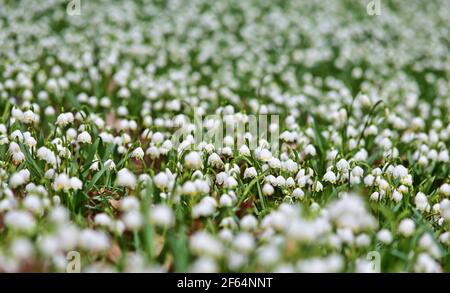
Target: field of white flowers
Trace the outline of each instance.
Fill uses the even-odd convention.
[[[0,0],[0,272],[295,272],[450,272],[450,0],[381,1],[380,14],[368,15],[366,7],[370,0],[325,1],[241,0],[218,1],[194,0],[79,1],[82,7],[68,7],[64,0]]]

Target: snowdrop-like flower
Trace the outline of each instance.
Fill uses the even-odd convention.
[[[307,145],[303,151],[306,155],[308,155],[315,156],[316,154],[316,150],[314,146],[310,144],[308,145]]]
[[[239,148],[239,155],[244,156],[250,156],[250,151],[248,147],[249,146],[243,145]]]
[[[95,224],[101,226],[105,227],[110,228],[113,226],[113,222],[111,218],[105,213],[101,213],[96,215],[95,214],[94,220]]]
[[[132,157],[137,159],[142,160],[145,154],[144,153],[143,149],[141,147],[137,147],[136,150],[135,148],[131,154]]]
[[[88,144],[92,143],[92,139],[90,134],[86,131],[81,132],[78,136],[77,139],[77,140],[79,143],[83,143]]]
[[[350,194],[335,202],[330,205],[328,209],[328,214],[331,220],[336,223],[338,227],[348,228],[353,231],[358,231],[377,227],[377,223],[375,219],[366,209],[364,203],[361,198],[355,195]]]
[[[333,184],[336,183],[337,178],[336,177],[335,173],[331,170],[326,172],[323,178],[324,181],[329,182]]]
[[[220,241],[216,239],[208,233],[203,231],[199,231],[192,235],[190,241],[190,247],[193,252],[201,255],[205,254],[214,257],[218,257],[222,255],[223,251],[223,247]]]
[[[390,231],[386,229],[381,229],[377,234],[377,236],[378,240],[385,244],[389,244],[391,243],[393,239],[392,235]]]
[[[125,225],[126,228],[132,231],[135,231],[141,228],[143,221],[141,214],[138,212],[140,211],[132,210],[128,212],[127,212],[122,216],[122,220]]]
[[[243,252],[248,253],[254,249],[255,243],[253,236],[249,233],[245,232],[242,232],[235,236],[233,243],[233,244],[238,250]]]
[[[296,188],[295,190],[294,188],[292,195],[294,198],[303,199],[304,197],[304,193],[300,188]]]
[[[10,134],[11,140],[21,142],[23,142],[23,135],[21,131],[20,130],[16,130],[14,131]]]
[[[415,229],[415,224],[413,220],[406,218],[408,219],[403,219],[400,223],[398,227],[398,230],[403,236],[407,237],[411,236],[414,233]]]
[[[274,193],[274,189],[272,185],[268,183],[264,184],[264,185],[262,189],[262,193],[266,196],[269,196],[273,194]]]
[[[425,253],[421,253],[417,258],[417,260],[414,266],[414,271],[420,273],[441,273],[442,269],[438,262],[435,261],[432,257]]]
[[[319,181],[318,180],[315,184],[315,191],[317,192],[321,192],[323,190],[323,186],[321,182]]]
[[[348,171],[350,166],[349,165],[349,164],[345,159],[341,159],[341,161],[340,159],[336,165],[337,169],[341,172],[346,172]]]
[[[237,187],[238,185],[238,184],[237,180],[233,177],[229,176],[226,180],[225,182],[225,186],[230,189],[233,189]]]
[[[373,186],[375,178],[372,174],[367,175],[364,179],[364,185],[367,186]]]
[[[38,214],[38,215],[42,213],[42,207],[43,209],[42,202],[38,196],[36,195],[31,194],[26,197],[23,202],[25,208],[30,211],[34,213],[34,214]]]
[[[395,190],[392,194],[392,199],[396,202],[400,202],[403,198],[402,192],[401,194],[399,191]]]
[[[441,185],[439,189],[440,193],[444,195],[445,196],[450,196],[450,185],[446,183],[442,185]]]
[[[257,176],[257,172],[255,168],[253,167],[248,167],[250,168],[246,168],[244,172],[244,178],[253,178]]]
[[[200,169],[202,166],[202,160],[201,155],[197,152],[191,152],[185,156],[185,166],[191,169]]]
[[[402,178],[408,175],[408,171],[404,166],[400,165],[399,165],[395,167],[392,174],[394,178]]]
[[[246,215],[241,219],[240,224],[241,228],[245,230],[251,231],[257,228],[258,222],[256,218],[252,215]]]
[[[70,187],[75,190],[79,190],[81,189],[83,184],[81,180],[80,179],[76,177],[72,177],[71,179],[70,177]]]
[[[441,272],[448,269],[443,253],[450,243],[450,191],[448,174],[450,131],[448,120],[449,90],[446,13],[433,13],[418,0],[411,4],[421,22],[409,21],[408,14],[385,6],[384,29],[369,24],[365,18],[345,20],[348,3],[335,2],[332,7],[317,0],[317,9],[311,10],[302,1],[285,7],[240,1],[235,5],[204,5],[208,0],[195,0],[171,7],[171,16],[182,22],[167,22],[165,17],[140,18],[142,3],[136,2],[124,14],[120,0],[101,8],[95,0],[83,9],[86,34],[74,34],[71,29],[60,30],[56,39],[51,24],[59,22],[59,13],[45,13],[38,18],[22,17],[20,11],[39,12],[41,5],[28,5],[30,1],[2,1],[2,71],[0,75],[0,104],[10,103],[0,127],[0,227],[7,237],[0,237],[0,271],[13,272],[44,265],[44,271],[64,271],[67,263],[65,253],[76,249],[82,251],[84,271],[168,271],[160,257],[148,264],[143,245],[136,245],[134,236],[149,224],[153,226],[151,241],[157,256],[174,238],[187,240],[188,272],[244,271],[249,270],[284,272],[373,272],[372,264],[362,255],[374,245],[387,258],[382,268],[392,272],[402,267],[401,260],[387,253],[392,248],[412,257],[408,270],[415,272]],[[333,64],[342,74],[312,70],[321,64]],[[105,33],[95,48],[86,39],[98,31]],[[346,76],[358,81],[359,96],[354,97]],[[145,26],[164,27],[144,39],[142,31]],[[274,59],[267,46],[271,37],[280,54]],[[422,99],[423,82],[433,99]],[[174,249],[163,250],[167,260],[176,256]],[[334,34],[332,23],[341,23],[340,34]],[[187,27],[185,22],[193,17],[199,24]],[[113,265],[122,258],[128,260],[125,267]],[[364,196],[342,191],[350,189],[363,191]],[[302,27],[302,38],[296,37],[294,27]],[[303,39],[313,40],[306,49],[301,47]],[[90,199],[80,201],[77,194],[85,193]],[[240,27],[229,29],[238,16]],[[160,14],[162,7],[153,6],[155,16]],[[114,22],[97,21],[112,15]],[[403,245],[415,237],[416,246]],[[258,192],[265,197],[263,206],[259,203]],[[308,69],[299,76],[296,66]],[[328,23],[316,21],[326,15]],[[198,126],[197,116],[206,117]],[[110,38],[110,31],[119,37]],[[366,54],[369,47],[375,54]]]
[[[54,182],[54,187],[55,191],[64,190],[66,191],[70,189],[71,187],[71,183],[70,178],[67,174],[63,173],[60,173],[56,178]]]
[[[221,167],[223,165],[223,161],[221,159],[218,154],[214,153],[212,153],[208,158],[208,164],[214,167]]]
[[[204,217],[210,216],[211,215],[215,212],[217,204],[214,198],[207,196],[202,199],[197,205],[192,208],[192,214],[193,218]]]
[[[223,194],[220,198],[220,200],[219,202],[221,207],[231,207],[233,203],[233,201],[231,197],[227,194]]]
[[[259,153],[259,154],[258,158],[262,161],[265,162],[269,162],[272,158],[272,154],[269,150],[265,149],[262,149]]]
[[[4,219],[6,226],[19,231],[26,231],[28,232],[33,230],[35,226],[36,225],[35,220],[31,214],[29,212],[25,211],[11,211],[7,213],[6,212]]]
[[[362,168],[358,166],[357,166],[353,168],[351,172],[351,175],[355,177],[359,177],[358,178],[363,176],[364,172]]]
[[[101,231],[97,231],[92,229],[86,229],[81,232],[79,239],[79,244],[82,248],[94,253],[105,251],[110,247],[110,240],[107,234]]]
[[[17,188],[17,187],[27,183],[29,181],[30,177],[30,172],[26,169],[24,169],[14,174],[10,177],[9,184],[12,188]]]
[[[105,161],[104,166],[110,170],[115,170],[116,166],[116,164],[111,159],[107,159],[109,160]]]
[[[136,177],[132,172],[125,168],[123,168],[117,173],[116,184],[119,186],[123,187],[127,187],[133,189],[135,188],[137,183],[136,178]]]
[[[72,113],[61,113],[57,118],[56,124],[61,127],[67,126],[68,125],[74,122],[74,117]]]
[[[154,178],[154,182],[156,186],[160,189],[164,190],[168,187],[169,183],[169,179],[168,175],[164,172],[159,172]]]
[[[428,202],[427,196],[421,192],[419,192],[415,197],[414,201],[417,208],[418,209],[421,211],[426,211],[426,212],[430,211],[430,206]]]
[[[151,209],[150,214],[151,219],[156,225],[164,228],[168,228],[173,226],[175,222],[175,220],[172,209],[166,205],[162,204],[158,204],[160,205],[156,205]]]

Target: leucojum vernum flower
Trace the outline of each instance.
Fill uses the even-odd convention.
[[[0,272],[67,272],[68,253],[77,252],[81,257],[81,272],[372,272],[374,266],[366,256],[377,252],[381,272],[450,272],[450,93],[449,0],[424,1],[415,0],[383,6],[379,13],[367,15],[365,1],[239,1],[176,0],[166,1],[83,1],[77,15],[67,15],[64,1],[0,1]]]

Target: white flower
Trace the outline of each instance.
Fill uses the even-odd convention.
[[[223,247],[221,242],[216,239],[208,233],[204,231],[199,231],[192,235],[190,239],[190,247],[192,251],[196,254],[201,255],[205,255],[214,257],[218,257],[222,255],[223,251]]]
[[[270,168],[275,169],[280,169],[281,167],[281,161],[279,159],[272,157],[269,161],[268,163],[270,167]]]
[[[154,144],[158,144],[162,143],[164,139],[164,135],[163,134],[159,132],[155,132],[155,134],[154,132],[151,139]]]
[[[316,154],[316,150],[314,146],[310,144],[308,145],[307,145],[303,151],[306,155],[308,155],[315,156]]]
[[[142,226],[143,220],[141,214],[138,212],[140,211],[132,210],[127,212],[122,216],[122,220],[128,230],[135,231],[137,230]]]
[[[394,178],[402,178],[408,175],[408,171],[404,166],[400,165],[399,165],[395,167],[392,174]]]
[[[240,251],[247,253],[251,252],[254,249],[255,243],[253,236],[249,233],[245,232],[240,232],[240,233],[236,235],[234,240],[233,242],[233,246]]]
[[[16,152],[12,154],[12,159],[15,164],[17,164],[22,163],[25,159],[25,155],[20,151],[18,152]]]
[[[237,181],[234,177],[230,176],[226,179],[225,184],[225,186],[230,189],[233,189],[237,187],[238,186],[238,182]]]
[[[120,203],[120,207],[122,211],[126,211],[138,210],[140,206],[139,201],[133,196],[130,196],[123,198]]]
[[[392,235],[390,231],[386,229],[381,229],[377,234],[377,236],[378,240],[385,244],[389,244],[391,243],[393,239]]]
[[[352,176],[357,177],[362,177],[364,173],[363,169],[361,167],[357,166],[356,166],[352,169],[351,174]]]
[[[220,201],[219,202],[221,207],[231,207],[233,202],[231,197],[227,194],[223,194],[220,198]]]
[[[421,273],[441,273],[442,269],[439,263],[426,253],[420,253],[417,258],[416,262],[414,266],[414,272]]]
[[[77,190],[81,189],[83,184],[81,180],[76,177],[72,177],[71,179],[70,177],[70,185],[72,189]]]
[[[61,127],[63,127],[68,125],[74,121],[74,117],[72,113],[61,113],[57,118],[56,124]]]
[[[138,159],[143,159],[144,155],[145,155],[143,149],[141,147],[137,147],[131,154],[132,157]]]
[[[294,198],[303,199],[304,197],[304,193],[300,188],[296,188],[295,190],[294,188],[292,195]]]
[[[246,146],[248,145],[242,145],[239,149],[239,155],[244,156],[250,156],[250,151],[248,147]]]
[[[373,216],[368,212],[365,206],[364,202],[360,197],[353,194],[346,194],[345,196],[335,202],[331,203],[328,209],[329,218],[339,227],[343,228],[347,228],[354,232],[367,229],[376,228],[377,222]]]
[[[268,183],[265,183],[263,187],[262,192],[264,195],[269,196],[273,194],[274,193],[274,189],[273,186]]]
[[[252,215],[247,215],[243,217],[240,222],[240,227],[244,230],[251,231],[257,228],[258,222],[256,218]]]
[[[113,223],[112,219],[105,213],[100,213],[96,215],[95,214],[94,220],[95,224],[101,226],[105,227],[110,228],[112,227]]]
[[[125,168],[122,168],[117,174],[116,183],[118,186],[127,187],[133,189],[135,188],[137,183],[136,181],[136,177],[132,172]]]
[[[196,205],[192,208],[192,216],[193,218],[206,217],[211,215],[215,212],[217,203],[213,197],[206,196]]]
[[[197,193],[197,189],[194,183],[190,181],[188,181],[184,183],[182,187],[182,194],[187,195],[196,195]]]
[[[94,229],[85,229],[80,233],[79,242],[79,243],[82,248],[94,253],[105,251],[110,247],[110,240],[108,236],[105,232],[93,230]]]
[[[336,177],[335,173],[331,170],[326,172],[323,178],[324,181],[329,182],[333,184],[336,183],[337,178]]]
[[[349,164],[345,159],[341,159],[341,161],[340,159],[336,165],[337,169],[341,172],[347,172],[349,169]]]
[[[78,136],[77,139],[77,141],[80,143],[84,143],[88,144],[92,143],[92,139],[90,134],[86,131],[81,132]]]
[[[295,185],[295,181],[292,177],[288,177],[286,180],[286,186],[290,187],[294,187]]]
[[[33,112],[34,111],[28,110],[23,113],[23,115],[21,121],[26,124],[30,124],[38,121],[38,116]]]
[[[164,228],[168,228],[173,226],[175,222],[175,220],[173,212],[171,208],[164,204],[158,204],[160,205],[156,205],[151,209],[150,214],[151,220],[157,225]]]
[[[399,233],[406,237],[412,236],[411,235],[414,233],[415,229],[415,225],[414,221],[408,218],[406,218],[401,221],[398,227]]]
[[[28,195],[24,200],[23,203],[26,209],[36,214],[40,214],[42,211],[42,203],[40,199],[37,195],[31,194],[32,195]]]
[[[401,194],[399,191],[395,190],[392,194],[392,199],[396,202],[400,202],[403,198],[402,192]]]
[[[246,168],[244,172],[244,178],[253,178],[257,176],[257,172],[255,168],[253,167],[248,167],[250,168]]]
[[[367,186],[373,186],[375,178],[373,175],[370,174],[368,175],[364,178],[364,185]]]
[[[163,148],[161,148],[162,152],[155,146],[151,146],[146,150],[146,154],[147,154],[153,159],[157,158],[161,155],[160,154],[165,152]]]
[[[212,153],[208,158],[208,164],[212,166],[213,167],[220,167],[224,164],[223,163],[221,159],[217,153]]]
[[[430,206],[428,202],[427,196],[424,193],[420,192],[415,196],[414,202],[418,210],[423,211],[429,212],[430,210]]]
[[[164,190],[168,187],[169,183],[169,179],[168,175],[164,172],[159,172],[154,178],[154,182],[156,186],[160,189]]]
[[[258,156],[261,161],[265,162],[269,162],[272,157],[272,153],[268,150],[267,149],[263,149],[259,152],[259,156]]]
[[[5,215],[4,219],[6,226],[16,230],[23,231],[28,231],[28,232],[34,229],[35,225],[35,220],[32,215],[29,212],[25,211],[19,211],[15,210],[7,213]]]
[[[26,169],[24,169],[14,174],[10,177],[9,183],[10,187],[15,188],[28,182],[30,177],[30,172]]]
[[[116,166],[113,160],[109,159],[106,162],[105,160],[104,166],[110,170],[114,170],[116,167]]]
[[[218,272],[218,268],[217,264],[215,260],[205,256],[201,256],[196,260],[193,263],[189,271],[189,272],[194,273],[216,273]]]
[[[315,185],[315,191],[318,192],[322,191],[323,190],[323,186],[321,182],[319,181],[317,181]]]
[[[446,196],[450,196],[450,185],[446,183],[442,185],[441,186],[439,189],[440,193]]]
[[[66,191],[70,189],[71,187],[71,183],[70,179],[68,175],[64,173],[60,173],[56,178],[53,185],[55,190],[55,191],[64,190]]]
[[[185,164],[185,166],[191,169],[200,169],[202,166],[202,160],[201,155],[197,152],[193,151],[186,155],[185,160],[184,158]]]
[[[21,131],[20,130],[16,130],[12,132],[10,136],[12,140],[22,142],[23,140],[23,135]]]
[[[32,242],[25,238],[18,238],[14,239],[11,245],[11,250],[12,254],[16,259],[21,260],[25,260],[30,258],[34,255],[33,254],[34,247]]]

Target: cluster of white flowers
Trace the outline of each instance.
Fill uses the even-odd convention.
[[[76,250],[84,253],[82,269],[87,272],[103,271],[282,272],[371,272],[366,255],[376,249],[382,256],[381,271],[449,272],[450,216],[450,54],[448,38],[450,15],[447,0],[427,1],[412,0],[399,11],[385,4],[380,17],[349,17],[366,11],[365,3],[349,4],[345,1],[241,1],[173,0],[162,6],[156,1],[116,1],[109,3],[84,0],[81,16],[71,17],[52,0],[15,2],[0,0],[0,205],[0,272],[43,271],[65,271],[68,251]]]

